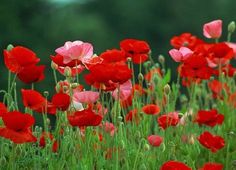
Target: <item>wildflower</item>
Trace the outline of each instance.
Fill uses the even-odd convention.
[[[170,113],[162,115],[161,116],[157,118],[157,120],[159,127],[162,127],[160,128],[165,129],[170,126],[176,126],[179,122],[178,112],[170,112]]]
[[[160,168],[160,170],[190,170],[192,169],[183,163],[178,161],[174,161],[170,160],[172,161],[168,161],[163,164]]]
[[[204,24],[203,29],[203,33],[205,37],[210,38],[220,38],[220,37],[222,33],[222,20],[216,20],[212,21],[208,23]]]
[[[20,144],[28,142],[36,142],[37,140],[37,139],[32,133],[30,127],[34,124],[35,120],[34,117],[29,114],[26,113],[24,114],[20,112],[16,111],[11,111],[13,112],[8,112],[2,116],[2,119],[4,123],[5,127],[0,127],[0,136],[4,137],[4,138],[8,139],[17,144]]]
[[[211,134],[210,132],[206,131],[204,132],[198,137],[198,141],[205,147],[211,150],[211,152],[215,153],[216,152],[220,149],[221,149],[225,146],[225,142],[223,138],[220,136],[216,136]]]
[[[205,163],[202,168],[198,169],[201,170],[223,170],[223,165],[218,163],[207,162],[209,163]]]
[[[150,115],[154,115],[159,114],[160,110],[160,109],[157,105],[153,104],[150,104],[146,105],[142,107],[142,111],[146,114]]]
[[[52,104],[58,109],[64,111],[68,109],[70,105],[71,100],[69,95],[64,93],[59,93],[55,94],[52,98]]]
[[[149,137],[148,135],[148,140],[149,144],[155,147],[159,147],[163,141],[163,138],[157,135],[150,135]]]
[[[174,58],[174,61],[178,62],[182,62],[186,60],[187,58],[191,56],[192,53],[193,55],[193,51],[186,47],[180,47],[180,48],[179,50],[175,49],[170,50],[169,53],[172,58],[173,60]]]

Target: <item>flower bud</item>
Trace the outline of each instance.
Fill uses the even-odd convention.
[[[234,21],[231,21],[228,26],[228,32],[232,34],[233,33],[234,33],[236,26]]]
[[[51,63],[51,67],[53,70],[57,70],[58,69],[58,65],[52,61]]]
[[[129,56],[127,59],[127,62],[131,62],[132,60],[131,56],[130,58]]]
[[[140,74],[139,72],[138,77],[139,82],[143,82],[144,78],[143,74],[141,72]]]
[[[14,48],[15,47],[11,44],[10,43],[7,47],[7,51],[11,51],[13,47]]]
[[[165,62],[165,59],[163,55],[159,55],[158,57],[158,61],[162,64],[166,63]]]
[[[64,75],[64,76],[69,77],[71,77],[72,73],[71,68],[67,66],[66,68],[65,66]]]
[[[149,68],[151,65],[151,61],[147,61],[142,65],[146,68]]]
[[[150,145],[146,143],[145,143],[143,147],[145,151],[149,151],[150,149]]]
[[[44,91],[43,93],[46,98],[49,96],[49,92],[48,91]]]
[[[77,88],[79,84],[77,83],[72,83],[71,86],[72,89],[76,89]]]
[[[170,84],[166,84],[164,87],[164,93],[167,95],[169,95],[171,91],[171,89],[169,85]]]

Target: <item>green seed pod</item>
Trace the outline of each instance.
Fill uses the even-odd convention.
[[[150,149],[150,145],[146,143],[145,143],[143,147],[145,151],[149,151]]]
[[[44,91],[43,93],[46,98],[49,96],[49,92],[48,91]]]
[[[151,61],[147,61],[142,65],[146,68],[149,68],[151,65]]]

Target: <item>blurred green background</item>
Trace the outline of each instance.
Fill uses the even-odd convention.
[[[205,23],[215,19],[222,19],[224,24],[224,39],[226,36],[227,24],[231,21],[236,19],[236,4],[235,0],[149,0],[76,0],[2,0],[0,7],[0,46],[1,52],[10,43],[14,45],[22,45],[34,50],[41,59],[41,64],[47,65],[47,75],[45,80],[35,85],[36,89],[40,91],[48,90],[51,91],[54,85],[53,75],[50,69],[50,54],[54,54],[55,49],[63,45],[65,41],[69,41],[80,40],[89,42],[94,45],[94,53],[99,54],[107,49],[115,48],[119,48],[119,42],[125,38],[135,38],[145,40],[149,43],[152,49],[154,61],[157,61],[157,55],[162,54],[166,57],[167,67],[173,68],[172,72],[175,73],[176,64],[169,58],[168,51],[171,47],[169,41],[172,36],[181,34],[183,32],[190,32],[202,38],[202,25]],[[1,55],[0,67],[1,73],[1,78],[0,89],[6,89],[7,83],[7,70],[4,65],[3,60],[3,56]],[[21,84],[19,87],[29,88],[29,86]],[[236,34],[231,38],[236,42]]]

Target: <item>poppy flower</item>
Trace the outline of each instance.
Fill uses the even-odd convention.
[[[99,94],[98,92],[90,91],[76,91],[78,90],[74,91],[73,97],[73,101],[81,103],[92,103],[96,102],[99,98]]]
[[[7,114],[8,110],[4,103],[0,102],[0,117],[2,117],[6,112]]]
[[[20,144],[28,142],[36,142],[37,140],[38,139],[34,136],[33,135],[30,128],[34,123],[35,121],[34,117],[29,114],[24,114],[20,112],[16,111],[12,111],[14,112],[9,112],[3,115],[2,117],[5,127],[0,127],[0,136],[4,137],[4,138],[8,139],[17,144]]]
[[[209,163],[205,163],[202,168],[198,169],[201,170],[223,170],[223,165],[218,163],[207,162]]]
[[[40,108],[45,107],[46,103],[46,99],[38,92],[34,90],[31,90],[21,89],[22,96],[22,100],[25,107],[27,107],[33,110],[36,110]]]
[[[205,37],[210,38],[220,38],[220,37],[222,33],[222,20],[216,20],[212,21],[208,23],[204,24],[203,29],[203,33]]]
[[[210,132],[206,131],[204,132],[198,137],[198,141],[205,147],[210,150],[212,150],[210,151],[214,153],[216,152],[220,149],[221,149],[225,146],[225,142],[223,138],[220,136],[212,135]]]
[[[64,46],[61,47],[56,49],[55,52],[60,55],[63,56],[63,63],[67,64],[68,63],[74,60],[79,60],[81,61],[86,58],[91,58],[93,54],[93,46],[89,43],[84,42],[80,41],[76,41],[70,42],[72,41],[69,41],[65,42]]]
[[[205,125],[212,127],[213,127],[218,124],[219,125],[221,125],[222,124],[224,120],[224,116],[223,114],[219,114],[217,110],[215,109],[213,109],[209,111],[201,110],[199,110],[196,116],[195,122],[196,122],[200,125],[204,124]]]
[[[155,147],[159,147],[163,141],[163,138],[157,135],[150,135],[149,137],[148,135],[148,140],[149,144]]]
[[[33,65],[29,65],[31,66],[24,67],[17,75],[18,78],[23,82],[27,84],[29,84],[42,81],[45,77],[44,74],[45,66],[43,65],[39,66]]]
[[[159,127],[162,127],[160,128],[165,129],[170,126],[175,126],[179,123],[179,119],[178,114],[177,112],[170,112],[170,113],[162,115],[161,116],[157,118],[157,120]]]
[[[223,93],[224,89],[227,93],[229,92],[229,88],[226,83],[221,83],[221,82],[217,80],[212,80],[214,81],[210,81],[208,84],[209,87],[213,94],[213,98],[218,98],[223,99],[224,95],[223,97]]]
[[[69,108],[71,100],[69,95],[64,93],[59,93],[55,94],[52,98],[52,104],[59,110],[65,111],[66,110]]]
[[[114,97],[117,101],[118,99],[118,97],[121,101],[125,100],[131,95],[132,91],[132,84],[131,80],[128,80],[128,81],[122,84],[112,92],[113,99]]]
[[[74,112],[73,114],[68,116],[68,120],[71,125],[74,126],[82,127],[85,126],[97,126],[101,123],[102,119],[102,116],[99,115],[95,113],[90,109],[84,109],[86,110],[78,111]]]
[[[126,61],[126,57],[125,52],[120,50],[114,49],[110,50],[108,50],[102,53],[102,55],[101,53],[99,57],[103,59],[102,63],[103,62],[104,63],[111,63],[123,61],[125,62]]]
[[[170,50],[169,53],[172,58],[175,62],[182,62],[188,58],[188,57],[192,55],[190,54],[193,54],[193,51],[186,47],[180,47],[180,48],[179,50],[175,49]]]
[[[139,120],[138,119],[138,113],[137,115],[138,111],[139,110],[135,109],[130,111],[126,114],[125,119],[126,122],[132,121],[135,121],[137,124]]]
[[[40,137],[39,141],[39,145],[41,148],[45,148],[46,146],[46,142],[48,138],[52,143],[52,152],[54,152],[54,153],[58,151],[59,145],[58,141],[54,138],[54,136],[50,133],[43,132]]]
[[[160,111],[160,109],[157,105],[153,104],[149,104],[144,106],[143,105],[142,110],[143,112],[148,115],[155,115],[159,113]]]
[[[117,129],[114,125],[113,123],[108,122],[104,122],[101,126],[104,130],[106,132],[110,134],[110,136],[114,136],[114,132],[115,133]]]
[[[233,49],[229,47],[226,43],[222,42],[223,43],[219,43],[212,45],[212,47],[208,49],[207,54],[207,61],[209,66],[211,67],[215,67],[219,65],[223,66],[227,64],[232,57],[233,59],[234,54]]]
[[[29,49],[25,47],[19,46],[13,47],[10,51],[4,50],[4,61],[7,68],[13,73],[17,73],[23,69],[25,67],[37,64],[40,60],[36,55],[34,52]]]
[[[236,60],[236,43],[226,42],[226,43],[229,47],[233,49],[234,53],[234,57]]]
[[[91,67],[89,71],[91,72],[84,77],[87,84],[92,85],[96,88],[100,89],[102,86],[102,89],[108,91],[114,90],[119,86],[117,85],[122,84],[129,80],[132,76],[132,72],[131,69],[129,69],[127,65],[123,63],[118,62],[116,63],[105,63],[97,64]]]
[[[182,47],[186,47],[192,50],[193,50],[199,45],[204,43],[204,41],[198,38],[190,33],[184,33],[178,36],[174,36],[170,41],[170,43],[174,48],[179,49]]]
[[[192,170],[192,169],[183,163],[178,161],[174,161],[170,160],[172,161],[168,161],[163,164],[160,168],[160,170]]]
[[[179,68],[180,76],[183,77],[187,78],[202,79],[209,79],[211,76],[213,72],[212,68],[208,67],[208,64],[206,58],[201,55],[195,54],[192,55],[184,61],[183,66],[182,64]]]
[[[139,40],[133,39],[126,39],[120,42],[120,48],[125,51],[126,55],[126,57],[131,57],[134,64],[140,64],[144,62],[148,59],[150,51],[151,51],[149,46],[147,42]]]

